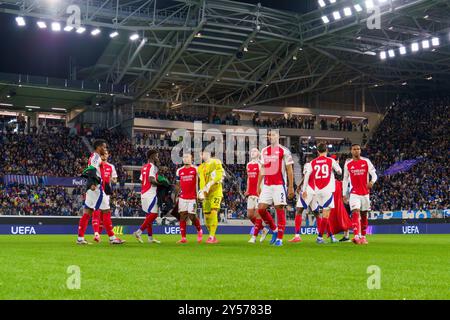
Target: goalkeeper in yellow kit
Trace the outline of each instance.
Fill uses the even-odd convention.
[[[203,212],[205,217],[205,224],[209,232],[209,236],[207,243],[212,244],[219,243],[215,236],[218,225],[218,214],[223,197],[222,184],[224,177],[224,170],[221,161],[211,157],[211,152],[204,151],[201,155],[203,163],[198,167],[199,183],[199,190],[198,197],[200,201],[202,201]]]

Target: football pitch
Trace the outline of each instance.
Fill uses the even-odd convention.
[[[314,236],[305,236],[300,244],[286,244],[282,247],[272,247],[267,243],[252,245],[247,243],[248,235],[219,235],[219,245],[196,244],[194,235],[188,236],[189,244],[177,245],[178,236],[160,236],[161,244],[139,244],[130,236],[125,236],[127,243],[122,246],[111,246],[103,235],[103,243],[77,247],[74,236],[37,235],[33,236],[0,236],[0,299],[233,299],[446,299],[450,299],[450,235],[376,235],[369,237],[369,246],[357,246],[351,243],[316,245]],[[67,282],[74,284],[79,283],[79,289],[68,289]]]

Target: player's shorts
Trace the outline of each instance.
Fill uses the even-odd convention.
[[[158,214],[159,212],[158,201],[156,193],[152,193],[147,195],[141,196],[141,199],[142,209],[146,214],[153,213]]]
[[[256,196],[248,196],[247,203],[247,208],[248,210],[257,209],[258,207],[258,197]]]
[[[371,206],[370,202],[370,198],[369,195],[362,195],[350,194],[349,200],[349,204],[351,211],[356,210],[365,211],[369,211]]]
[[[190,214],[195,214],[197,213],[196,208],[197,208],[197,204],[195,199],[185,199],[179,198],[178,203],[178,211],[181,212],[186,212]]]
[[[317,201],[318,205],[324,209],[333,209],[334,207],[334,193],[332,192],[322,192],[318,191],[320,192],[316,192],[315,197]]]
[[[90,190],[87,190],[85,200],[84,207],[93,210],[109,210],[110,208],[110,197],[104,193],[105,192],[101,189],[100,185],[98,185],[95,191]]]
[[[307,197],[305,200],[302,196],[302,193],[299,194],[296,206],[298,208],[302,208],[306,210],[308,207],[309,206],[310,207],[312,211],[316,211],[318,208],[318,203],[314,193],[309,191],[307,191]]]
[[[262,188],[261,193],[259,197],[259,203],[261,203],[269,205],[282,206],[286,206],[287,204],[287,194],[286,187],[283,185],[270,185],[272,186],[263,185]]]
[[[213,197],[208,197],[204,200],[202,204],[203,212],[206,213],[210,213],[213,209],[218,210],[219,210],[221,205],[222,197],[212,196]]]

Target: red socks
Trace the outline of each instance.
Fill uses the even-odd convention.
[[[263,228],[263,226],[262,219],[255,219],[255,223],[253,235],[256,237]]]
[[[93,212],[92,219],[92,225],[94,233],[99,233],[100,226],[101,212],[102,211],[97,210]]]
[[[115,235],[113,230],[113,226],[111,218],[111,212],[107,212],[102,214],[103,222],[104,227],[109,237],[113,237]]]
[[[368,225],[368,218],[367,214],[361,214],[361,234],[362,236],[366,236],[367,229]]]
[[[302,214],[296,214],[295,219],[295,234],[300,234],[301,227],[302,221]]]
[[[254,217],[250,218],[250,221],[254,224],[252,225],[256,225],[256,219],[257,221],[256,217],[252,216]]]
[[[278,224],[278,230],[277,239],[281,239],[282,240],[283,238],[286,225],[286,219],[285,210],[283,209],[276,209],[277,220]]]
[[[154,221],[158,216],[159,215],[154,213],[150,213],[148,215],[147,213],[144,223],[141,225],[140,229],[141,231],[145,231],[146,228],[149,236],[152,236],[152,225]]]
[[[196,228],[198,233],[199,232],[202,230],[200,222],[200,221],[201,220],[196,217],[193,223],[193,224]]]
[[[86,213],[85,212],[81,218],[80,218],[78,230],[78,237],[83,238],[85,233],[90,219],[90,215]]]
[[[361,228],[360,213],[358,212],[353,212],[352,215],[352,224],[353,232],[354,236],[359,236],[359,235],[361,232]]]
[[[321,220],[319,230],[319,235],[321,238],[326,231],[328,226],[328,218],[326,218],[322,217]]]
[[[267,210],[268,209],[258,209],[258,212],[265,224],[269,226],[272,231],[276,230],[276,228],[277,228],[271,215]]]
[[[181,236],[183,239],[186,238],[186,232],[187,224],[185,220],[181,220],[183,221],[180,221],[180,228]]]

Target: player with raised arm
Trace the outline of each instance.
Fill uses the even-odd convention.
[[[83,171],[82,176],[87,180],[86,184],[87,190],[85,195],[84,210],[83,215],[80,219],[79,223],[78,232],[77,244],[84,245],[91,244],[85,240],[84,236],[91,217],[95,211],[99,210],[107,209],[103,200],[104,193],[103,193],[100,167],[102,162],[101,156],[107,151],[107,145],[105,140],[100,139],[93,142],[94,152],[89,156],[88,165]]]
[[[358,144],[354,144],[351,149],[352,159],[347,160],[344,167],[343,191],[344,202],[349,203],[352,214],[352,224],[354,236],[352,240],[355,244],[368,244],[366,237],[366,233],[368,225],[368,219],[367,214],[370,209],[370,191],[377,180],[377,176],[375,168],[370,160],[361,156],[361,146]],[[351,184],[350,196],[347,198],[349,183]]]
[[[224,177],[224,170],[221,160],[211,157],[211,153],[207,151],[202,151],[201,156],[203,163],[198,167],[199,181],[199,186],[200,190],[198,193],[198,198],[202,203],[203,212],[205,217],[205,223],[209,233],[209,237],[206,243],[211,244],[219,243],[216,237],[216,233],[218,225],[218,214],[223,196],[223,192],[222,185]]]
[[[197,204],[198,182],[198,175],[197,168],[192,165],[192,155],[188,153],[183,155],[183,167],[179,168],[176,173],[177,183],[177,191],[179,191],[178,198],[178,210],[180,217],[180,223],[181,239],[176,243],[187,243],[186,235],[187,223],[187,219],[190,219],[197,230],[197,242],[201,244],[203,233],[199,220],[196,215],[197,213]]]
[[[292,199],[294,196],[294,179],[293,166],[294,162],[290,151],[285,147],[279,144],[279,132],[275,130],[271,130],[268,135],[270,145],[264,148],[261,153],[262,166],[258,182],[258,192],[259,196],[258,213],[265,223],[272,231],[272,238],[270,243],[281,247],[286,224],[285,208],[287,204],[287,198]],[[277,217],[277,224],[276,226],[273,219],[267,208],[272,205],[274,205]],[[264,184],[260,187],[263,180]]]
[[[133,234],[140,243],[143,243],[141,235],[146,228],[148,232],[148,242],[160,244],[160,241],[153,238],[153,231],[152,226],[159,214],[159,209],[157,201],[157,188],[159,184],[158,179],[158,172],[157,163],[159,163],[159,155],[158,150],[152,149],[147,152],[147,163],[142,167],[140,179],[141,181],[141,199],[142,209],[146,214],[145,220],[138,230],[133,233]]]
[[[309,206],[313,212],[318,209],[318,205],[317,201],[315,197],[314,186],[314,178],[310,176],[307,186],[304,186],[305,179],[304,178],[307,172],[310,171],[311,163],[309,162],[304,165],[303,173],[303,177],[298,186],[297,190],[298,198],[296,206],[295,227],[295,233],[294,238],[288,241],[292,243],[297,243],[302,241],[300,234],[303,215],[304,210],[307,210]],[[302,193],[303,188],[307,191],[307,197],[303,200]],[[320,221],[320,217],[316,216],[316,221]]]
[[[327,230],[330,211],[334,206],[335,179],[334,172],[340,175],[342,174],[342,170],[338,163],[332,158],[327,156],[328,150],[326,144],[320,143],[317,148],[319,156],[311,161],[311,166],[307,168],[304,180],[302,197],[307,200],[308,196],[308,186],[310,186],[310,179],[313,179],[313,188],[318,205],[322,208],[322,218],[318,227],[318,237],[316,241],[319,245],[325,243],[323,239],[323,235]],[[334,237],[332,237],[332,241],[334,242]]]
[[[110,199],[110,195],[113,193],[112,188],[112,184],[118,183],[117,182],[118,175],[114,165],[108,162],[109,153],[106,149],[105,151],[101,156],[102,161],[100,166],[101,176],[101,184],[103,192],[103,200],[101,200],[105,203],[101,205],[100,210],[94,211],[92,219],[92,224],[94,232],[94,241],[100,242],[100,223],[104,227],[109,237],[110,244],[122,244],[126,241],[119,238],[118,239],[115,235],[111,218]]]
[[[250,220],[254,225],[252,238],[247,242],[252,243],[256,243],[256,239],[260,231],[262,230],[262,234],[260,239],[260,243],[264,241],[268,233],[269,232],[267,228],[263,228],[263,224],[262,220],[257,211],[258,207],[258,181],[259,175],[261,168],[260,153],[257,148],[253,148],[250,152],[251,161],[246,165],[247,181],[247,186],[245,194],[247,198],[247,215]]]

